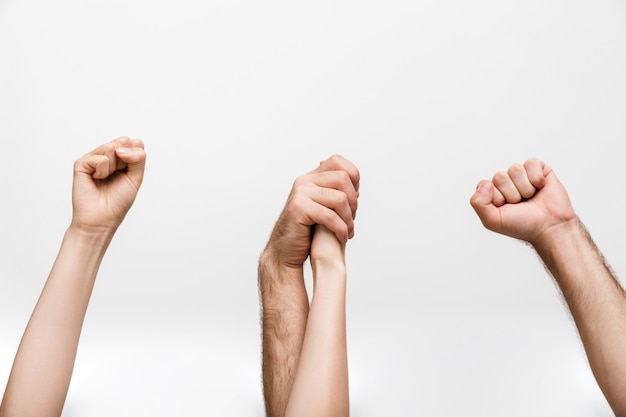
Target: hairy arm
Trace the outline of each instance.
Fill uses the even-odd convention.
[[[121,138],[98,148],[76,161],[74,168],[73,199],[74,211],[72,221],[64,236],[60,250],[26,328],[17,352],[0,408],[0,417],[55,417],[61,414],[69,386],[84,318],[100,264],[117,228],[132,204],[142,179],[145,155],[142,142]]]
[[[616,415],[626,417],[626,328],[626,298],[623,290],[585,228],[575,213],[566,191],[551,169],[540,160],[529,160],[523,165],[512,165],[507,172],[496,173],[491,181],[482,180],[471,199],[471,203],[485,227],[490,230],[528,242],[532,245],[559,286],[575,322],[596,380]]]
[[[297,268],[291,268],[282,266],[273,259],[271,253],[265,252],[262,256],[259,267],[259,287],[262,304],[262,375],[266,412],[268,417],[281,417],[285,415],[285,411],[300,356],[309,308],[308,298],[303,277],[303,272]]]
[[[286,416],[336,417],[349,416],[349,400],[345,308],[346,286],[346,272],[344,254],[345,245],[339,242],[333,233],[323,226],[318,225],[315,229],[311,252],[311,265],[313,270],[314,288],[300,360],[287,409]]]
[[[352,163],[339,155],[333,155],[307,174],[296,179],[286,203],[274,227],[267,245],[260,258],[258,280],[261,303],[262,339],[262,362],[263,390],[267,417],[284,417],[291,393],[302,349],[309,312],[309,304],[303,277],[303,266],[310,254],[313,224],[322,224],[332,231],[340,242],[345,242],[354,235],[354,218],[356,214],[359,182],[359,172]]]
[[[626,416],[626,295],[585,228],[581,222],[571,222],[557,230],[553,230],[533,245],[539,255],[560,287],[577,327],[595,378],[613,410],[617,416]]]

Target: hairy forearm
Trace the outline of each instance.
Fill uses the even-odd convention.
[[[599,385],[616,415],[626,417],[626,348],[626,298],[623,290],[583,225],[577,219],[549,233],[538,243],[533,245],[558,284],[568,305],[579,332],[593,372]]]
[[[305,286],[302,268],[294,268],[282,266],[276,262],[270,250],[266,250],[261,257],[259,265],[259,288],[261,301],[262,337],[262,356],[263,390],[267,417],[284,417],[300,356],[309,310],[309,304]]]
[[[112,233],[97,234],[85,233],[70,226],[65,235],[60,250],[24,333],[15,358],[0,410],[0,417],[31,417],[60,416],[67,393],[72,373],[82,326],[98,269],[112,237]]]
[[[346,286],[346,275],[344,265],[314,265],[314,274],[315,278],[314,289],[304,342],[295,380],[286,413],[287,417],[302,417],[306,416],[325,417],[340,417],[349,415],[348,371],[347,358],[345,308]]]

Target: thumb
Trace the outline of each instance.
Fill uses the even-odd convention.
[[[499,209],[494,204],[494,186],[492,182],[487,180],[483,180],[478,183],[476,190],[470,199],[470,203],[484,226],[488,229],[491,230],[499,224],[500,218]]]
[[[142,183],[144,175],[146,155],[144,148],[134,147],[132,148],[116,148],[116,156],[127,165],[126,169],[126,173],[129,178],[135,185],[138,190]]]
[[[74,168],[75,176],[86,176],[90,178],[103,179],[109,175],[108,168],[109,170],[109,159],[104,155],[98,155],[88,154],[75,161]]]

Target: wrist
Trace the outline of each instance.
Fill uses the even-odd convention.
[[[108,247],[116,231],[114,228],[106,227],[95,227],[80,225],[72,222],[66,231],[65,235],[65,239],[70,240],[83,246],[89,247],[94,250],[101,249],[103,252]]]
[[[259,279],[264,280],[268,279],[275,280],[304,280],[304,266],[283,262],[280,257],[272,247],[268,246],[263,252],[259,260],[259,268],[260,274]]]
[[[563,291],[573,285],[580,290],[592,281],[587,279],[591,274],[590,269],[598,260],[602,265],[602,260],[597,258],[597,250],[586,229],[579,219],[575,218],[570,221],[561,223],[550,228],[532,245],[544,264]]]
[[[545,230],[535,239],[531,242],[529,242],[538,252],[561,246],[575,239],[586,236],[586,230],[577,217],[571,219],[551,226]]]
[[[102,216],[95,213],[91,215],[83,209],[80,214],[78,210],[74,210],[71,221],[70,228],[80,232],[85,235],[104,236],[113,236],[123,221],[123,217],[119,218],[115,217],[107,219],[102,218]]]
[[[345,262],[341,259],[321,258],[311,259],[311,266],[314,273],[317,277],[333,276],[346,277],[346,267]]]

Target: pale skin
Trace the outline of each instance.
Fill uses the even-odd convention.
[[[332,232],[339,243],[344,244],[354,236],[354,220],[357,210],[360,175],[358,170],[350,161],[339,155],[333,155],[307,174],[296,179],[284,208],[277,221],[259,262],[259,287],[262,311],[263,387],[267,417],[285,417],[296,375],[299,371],[310,307],[304,281],[304,264],[311,254],[313,225],[322,225]],[[327,288],[327,284],[321,284],[319,272],[315,279],[322,288]],[[333,301],[341,300],[341,292],[339,288]],[[320,291],[319,304],[324,305],[322,294],[326,289]],[[337,391],[339,398],[347,389]],[[316,313],[310,320],[318,320]],[[296,410],[296,405],[292,402],[291,409]],[[318,339],[314,338],[313,342],[307,344],[317,343]],[[315,304],[311,308],[316,312]],[[303,369],[301,375],[307,375]],[[314,260],[312,267],[317,267]]]
[[[25,330],[15,358],[0,408],[0,417],[57,417],[61,415],[71,379],[82,326],[99,267],[112,238],[132,205],[143,180],[146,155],[142,141],[122,137],[103,145],[75,161],[72,192],[73,215],[50,273]]]
[[[495,232],[528,242],[534,248],[557,283],[569,308],[582,340],[593,373],[602,391],[616,416],[626,416],[626,339],[626,294],[574,210],[566,190],[551,169],[542,160],[532,159],[522,164],[514,164],[506,171],[496,173],[492,180],[481,180],[469,201],[485,227]]]
[[[316,225],[310,254],[313,273],[314,289],[301,353],[285,416],[290,417],[317,417],[322,416],[345,417],[349,416],[348,368],[347,357],[345,308],[346,286],[345,244],[339,242],[334,234],[324,226]]]

